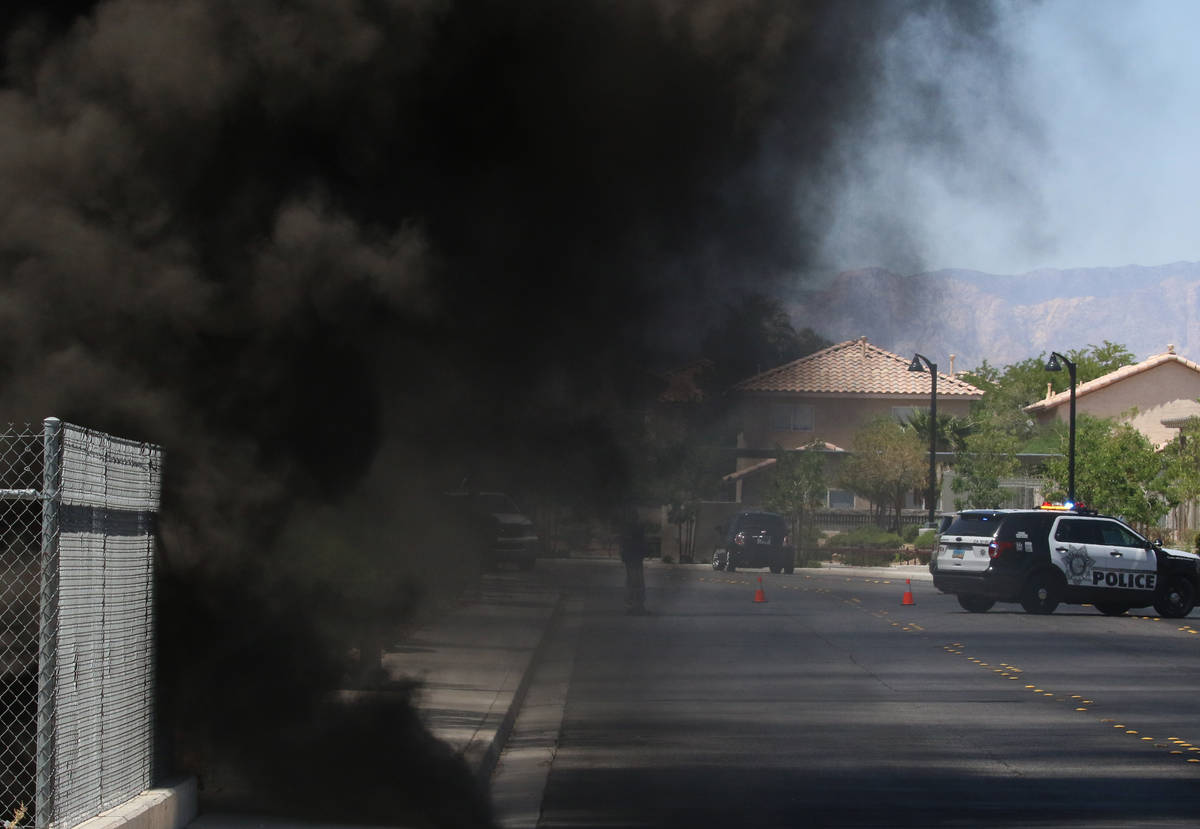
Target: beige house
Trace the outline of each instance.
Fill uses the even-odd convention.
[[[1169,345],[1166,351],[1137,364],[1124,367],[1076,387],[1076,412],[1102,418],[1125,418],[1157,448],[1164,446],[1177,435],[1178,426],[1191,416],[1200,416],[1200,365],[1176,354],[1173,345]],[[1024,409],[1041,423],[1069,421],[1069,390],[1048,397]]]
[[[855,433],[870,420],[884,415],[903,420],[917,410],[929,411],[931,398],[931,377],[927,371],[909,372],[910,359],[870,344],[865,336],[836,345],[744,380],[732,388],[738,399],[742,428],[738,446],[743,452],[735,471],[725,478],[737,486],[736,501],[747,503],[758,502],[760,472],[775,464],[769,453],[778,448],[797,449],[816,444],[832,458],[851,447]],[[967,416],[971,402],[983,398],[982,390],[939,370],[937,389],[938,415]],[[849,493],[830,490],[826,505],[832,508],[864,508]]]

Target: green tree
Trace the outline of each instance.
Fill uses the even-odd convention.
[[[963,373],[961,378],[985,391],[983,398],[972,405],[971,417],[976,422],[989,422],[1024,441],[1030,439],[1036,431],[1035,424],[1022,408],[1046,397],[1047,383],[1052,383],[1057,374],[1045,371],[1045,353],[998,369],[984,361],[978,370]]]
[[[1102,512],[1120,516],[1140,530],[1147,531],[1155,527],[1165,514],[1179,502],[1178,491],[1167,475],[1167,463],[1156,452],[1147,438],[1128,423],[1081,414],[1076,418],[1076,497],[1085,504]],[[1068,479],[1067,431],[1064,427],[1061,437],[1061,457],[1052,458],[1045,466],[1046,496],[1055,500],[1065,497]]]
[[[799,560],[806,560],[811,551],[809,542],[814,534],[816,512],[825,502],[827,487],[824,470],[824,456],[817,451],[801,451],[785,452],[780,446],[780,453],[771,475],[764,500],[765,507],[787,517],[791,524],[791,533]]]
[[[1200,417],[1190,419],[1180,430],[1179,436],[1164,448],[1161,454],[1166,465],[1167,477],[1175,486],[1176,494],[1181,502],[1200,499]]]
[[[956,509],[973,508],[997,508],[1001,506],[1006,494],[1000,485],[1001,480],[1015,475],[1019,467],[1016,456],[1019,446],[1017,437],[989,423],[976,425],[974,431],[966,437],[955,462],[955,476],[952,483],[953,492],[962,496],[955,499]]]
[[[1105,340],[1101,346],[1090,345],[1085,349],[1068,350],[1065,355],[1077,364],[1077,384],[1081,384],[1098,378],[1127,365],[1133,365],[1136,361],[1135,355],[1124,346]],[[1069,377],[1065,376],[1062,380],[1054,385],[1056,391],[1066,390],[1069,386]]]
[[[985,391],[983,399],[972,405],[971,419],[975,422],[989,422],[1019,438],[1024,445],[1047,431],[1037,426],[1023,408],[1047,397],[1047,387],[1053,394],[1069,389],[1069,375],[1067,371],[1047,372],[1045,368],[1049,353],[1044,352],[1000,369],[984,361],[977,369],[963,373],[961,378]],[[1100,345],[1090,345],[1084,349],[1068,350],[1065,355],[1076,364],[1077,386],[1135,362],[1135,356],[1124,346],[1106,340]]]
[[[927,485],[928,455],[916,433],[890,417],[882,417],[869,422],[856,433],[852,441],[853,453],[842,466],[838,477],[841,486],[869,500],[873,507],[877,522],[889,529],[898,530],[900,517],[908,494]]]

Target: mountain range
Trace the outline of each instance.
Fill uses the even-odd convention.
[[[1051,350],[1063,352],[1109,341],[1126,346],[1140,360],[1164,351],[1173,343],[1178,354],[1200,362],[1200,262],[1181,262],[1168,265],[1082,268],[1061,270],[1045,269],[1019,275],[998,275],[953,268],[905,276],[877,268],[843,272],[823,287],[800,292],[788,306],[795,327],[809,327],[834,343],[864,335],[871,343],[905,356],[918,351],[939,365],[940,371],[976,369],[984,360],[998,368]]]

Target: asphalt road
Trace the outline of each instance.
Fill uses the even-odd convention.
[[[1148,616],[1104,617],[1091,608],[1064,606],[1051,616],[1030,616],[1014,605],[970,615],[927,583],[801,571],[789,576],[749,570],[727,575],[700,565],[648,568],[650,617],[625,616],[621,606],[622,568],[615,562],[549,561],[528,577],[563,585],[574,598],[549,666],[530,692],[543,714],[534,731],[518,722],[513,745],[527,750],[541,739],[542,751],[530,754],[544,784],[522,818],[514,819],[506,792],[523,762],[516,748],[502,757],[494,788],[498,810],[510,825],[580,826],[1193,826],[1200,822],[1200,620],[1167,621]],[[760,576],[766,602],[753,601]],[[904,590],[911,589],[915,605],[902,604]]]

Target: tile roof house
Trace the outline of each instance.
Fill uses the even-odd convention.
[[[1166,351],[1134,365],[1126,366],[1076,387],[1076,411],[1098,417],[1117,418],[1128,416],[1130,424],[1147,437],[1155,447],[1162,447],[1173,439],[1178,428],[1191,417],[1200,415],[1200,365],[1175,353],[1174,346],[1170,344]],[[1023,409],[1042,423],[1068,420],[1070,394],[1068,390],[1050,396]]]
[[[739,500],[755,501],[750,482],[755,472],[771,467],[761,455],[777,448],[797,449],[822,441],[831,456],[851,448],[856,431],[879,415],[905,418],[916,410],[929,410],[931,381],[928,372],[909,372],[910,360],[869,343],[866,337],[846,341],[736,383],[731,392],[738,398],[742,427],[739,450],[759,450],[739,459],[737,470],[726,478],[739,484]],[[968,415],[971,402],[982,398],[983,391],[941,370],[938,374],[938,413],[962,417]],[[828,506],[848,506],[846,493],[830,492]]]

